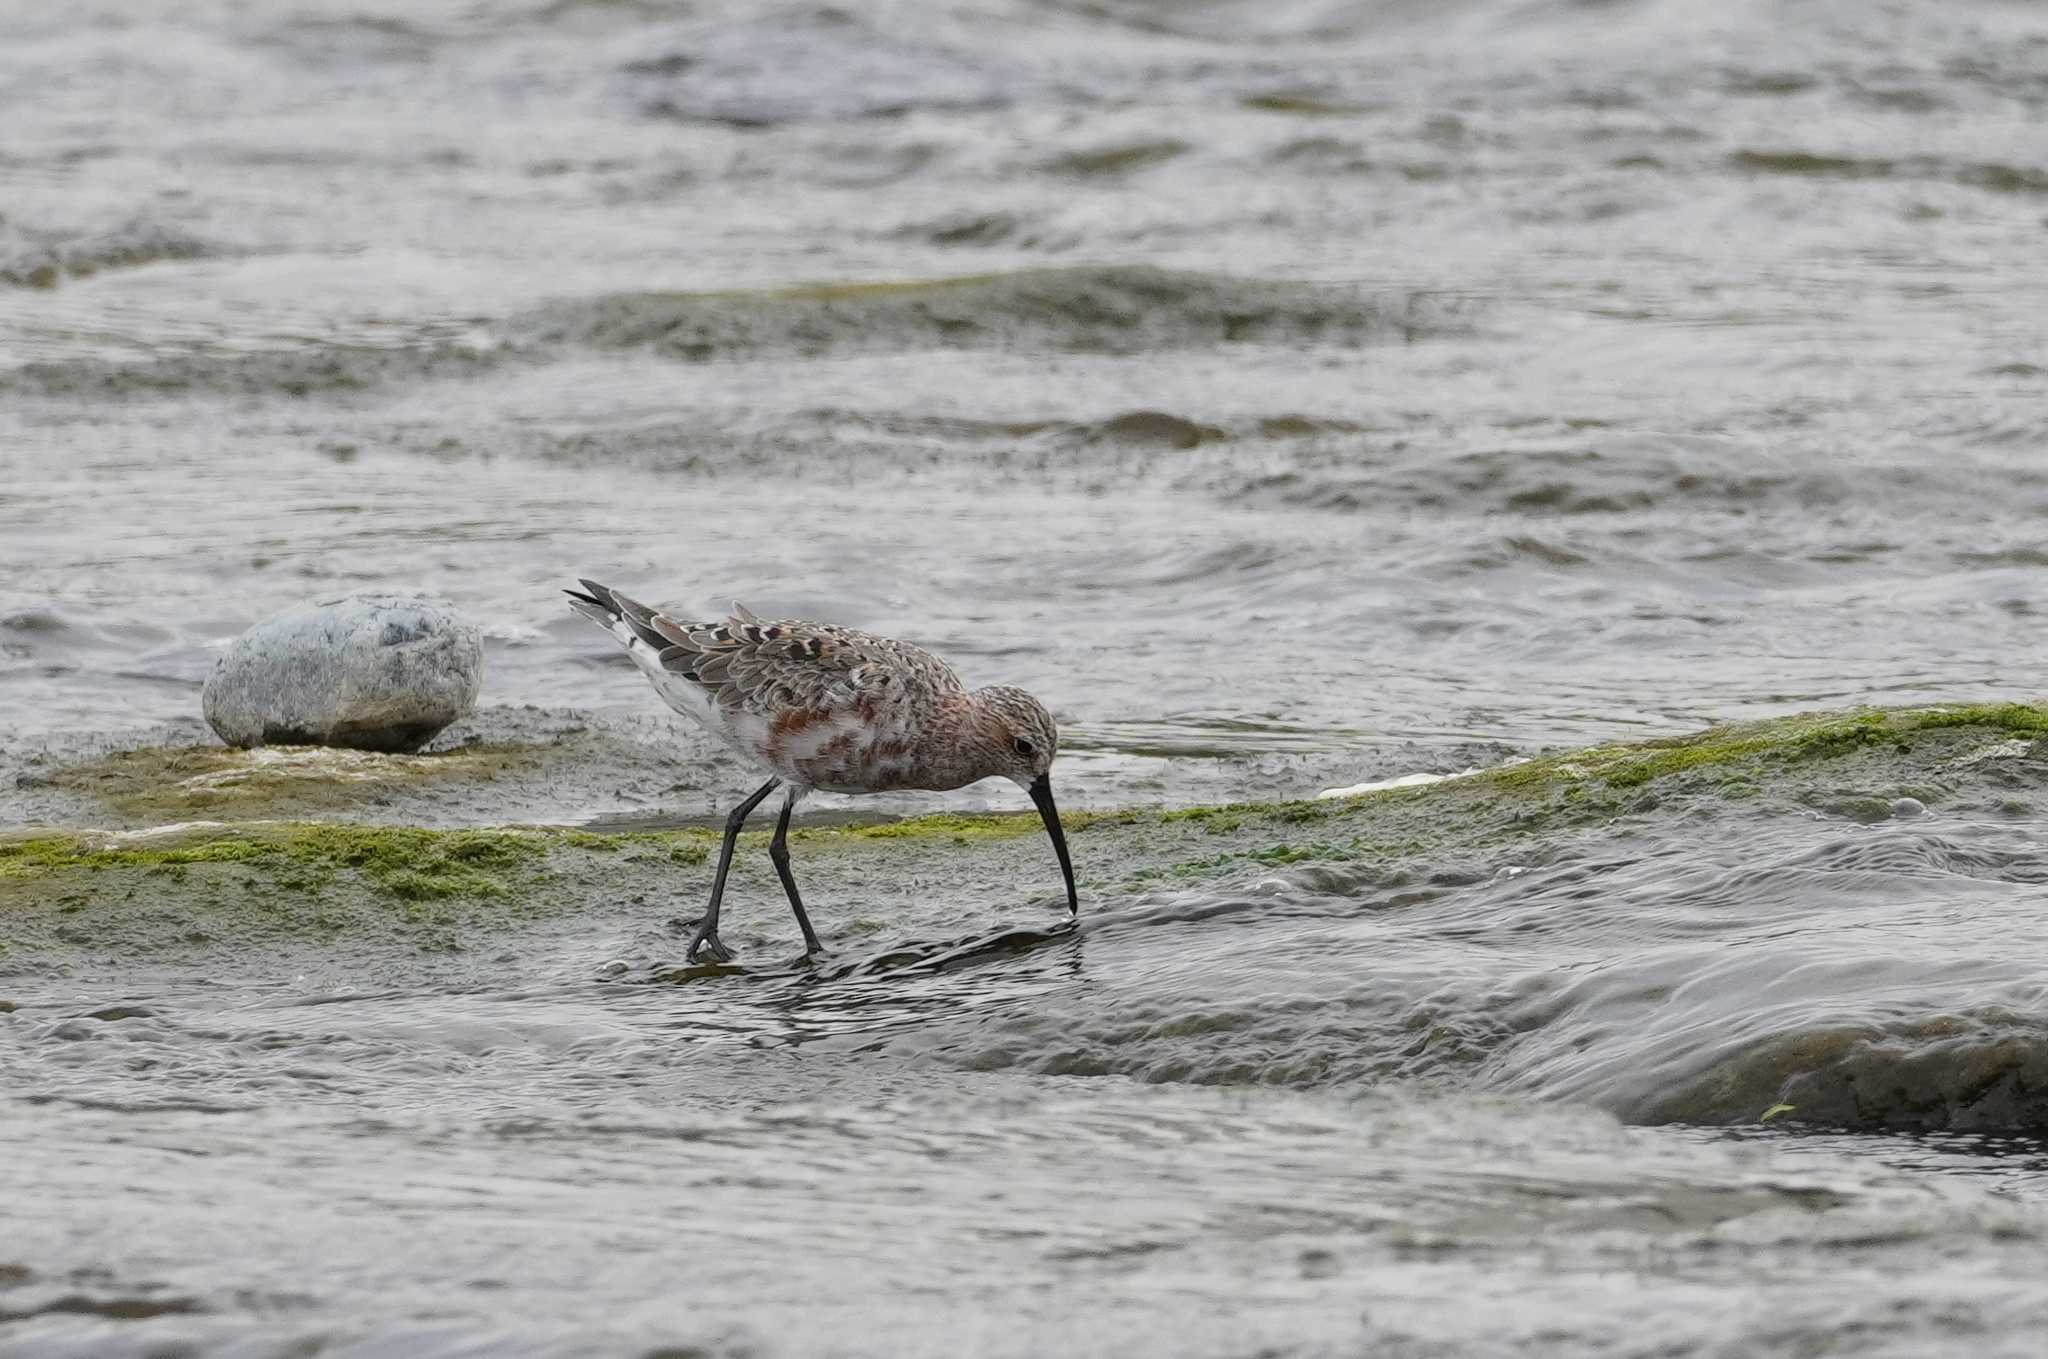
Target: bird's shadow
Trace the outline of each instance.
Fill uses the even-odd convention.
[[[892,945],[884,952],[856,957],[831,953],[801,956],[794,959],[757,966],[713,962],[654,965],[636,974],[615,976],[607,979],[642,984],[686,984],[728,977],[788,981],[811,984],[896,975],[936,974],[1006,955],[1020,955],[1079,936],[1077,919],[1068,918],[1046,927],[1013,926],[948,940],[906,942]]]

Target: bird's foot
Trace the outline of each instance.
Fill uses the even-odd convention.
[[[688,944],[686,957],[690,963],[700,962],[700,952],[708,956],[710,960],[721,964],[731,962],[734,956],[719,938],[715,928],[708,923],[700,921],[696,926]]]

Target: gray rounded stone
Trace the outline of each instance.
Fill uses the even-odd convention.
[[[473,708],[482,680],[481,633],[445,600],[423,594],[359,593],[298,605],[270,617],[244,632],[217,661],[201,695],[204,717],[229,745],[316,744],[379,751],[412,751]]]

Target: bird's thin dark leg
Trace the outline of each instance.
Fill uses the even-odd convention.
[[[805,911],[790,866],[790,856],[786,841],[791,814],[796,801],[796,789],[785,797],[769,848],[770,855],[806,942],[806,954],[822,952],[823,947]]]
[[[772,778],[730,812],[726,822],[721,851],[707,908],[690,939],[687,952],[688,960],[695,962],[700,948],[706,949],[717,962],[729,962],[732,956],[719,939],[717,933],[721,901],[735,847],[736,837],[748,817],[763,799],[781,783],[780,778]]]

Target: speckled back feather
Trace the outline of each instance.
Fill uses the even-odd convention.
[[[838,626],[798,621],[763,622],[740,608],[722,622],[681,621],[586,579],[587,594],[569,592],[573,607],[614,634],[668,705],[702,723],[735,750],[800,787],[840,791],[957,787],[989,774],[992,755],[1006,760],[1009,746],[987,710],[965,691],[952,668],[915,645]]]
[[[719,622],[680,620],[584,579],[593,601],[618,614],[648,646],[653,647],[662,670],[694,684],[723,709],[772,719],[794,710],[828,714],[854,705],[892,700],[914,704],[963,690],[958,676],[944,662],[916,645],[833,625],[796,620],[762,621],[737,604],[733,615]]]

